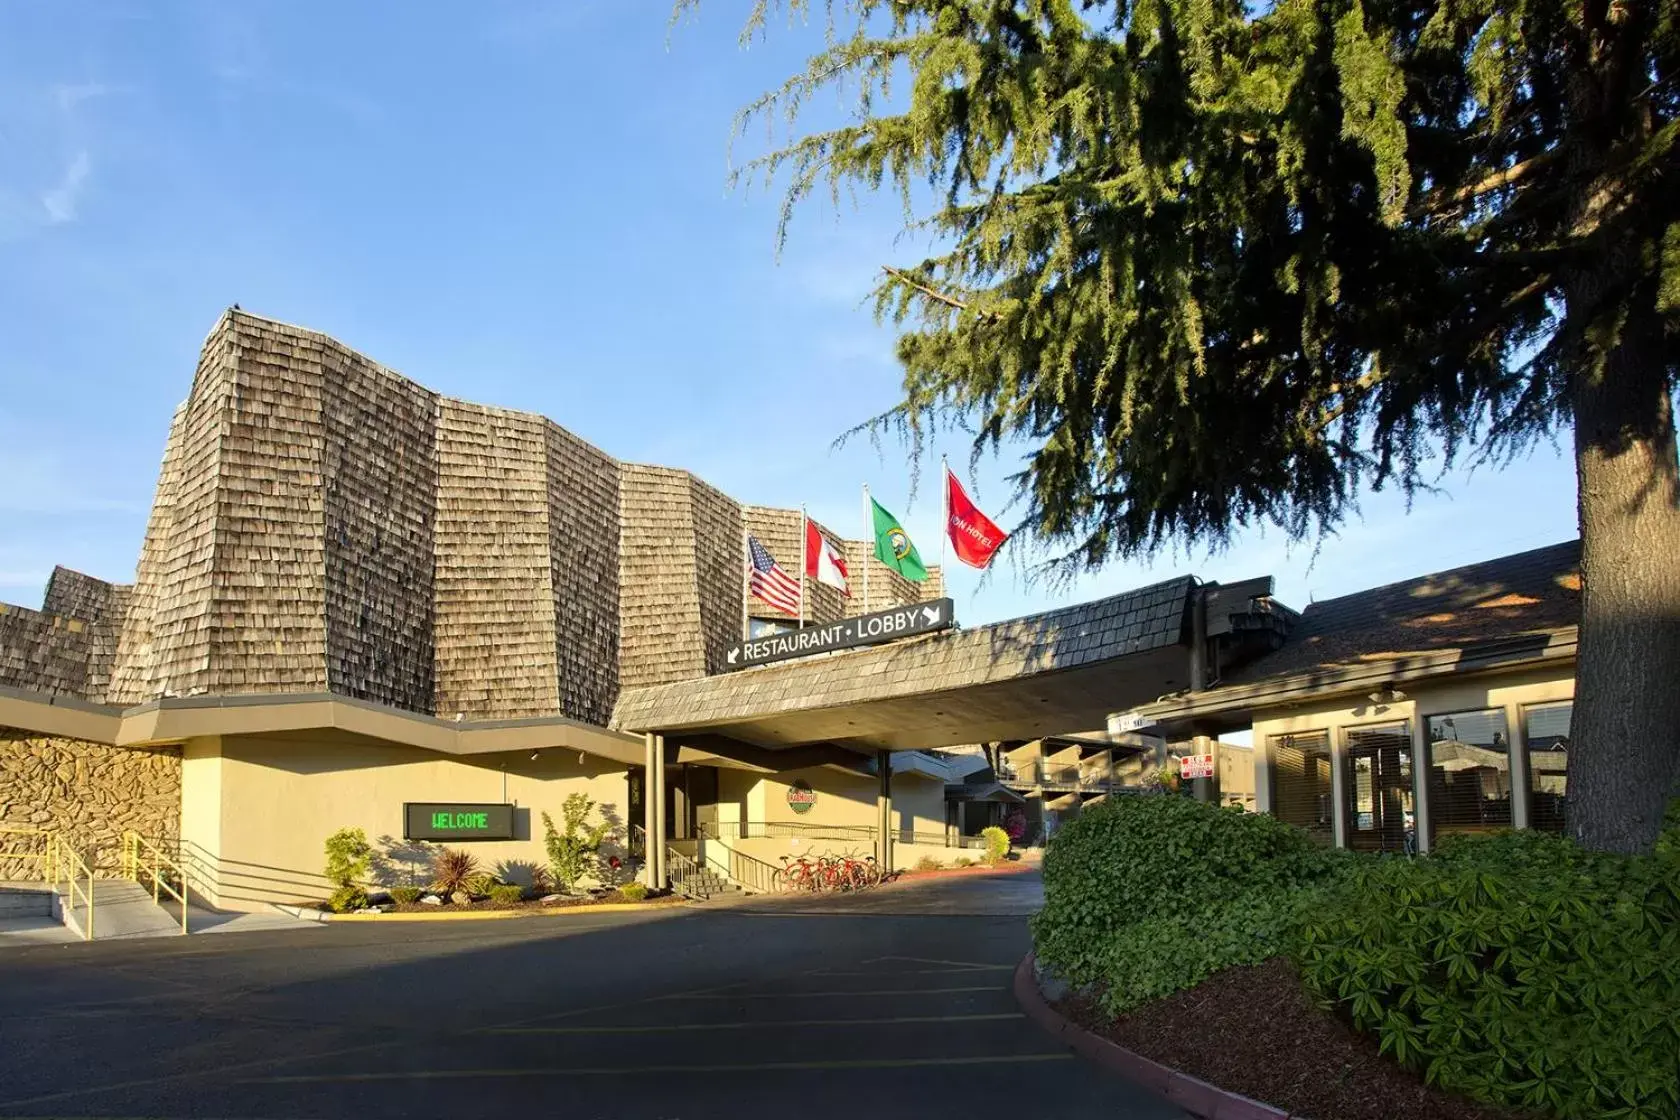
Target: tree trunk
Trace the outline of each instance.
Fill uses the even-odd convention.
[[[1575,840],[1592,849],[1632,853],[1650,851],[1659,831],[1667,799],[1680,791],[1680,482],[1673,411],[1660,325],[1635,313],[1598,379],[1582,371],[1574,388],[1575,436],[1583,578],[1580,640],[1567,777],[1568,829]]]

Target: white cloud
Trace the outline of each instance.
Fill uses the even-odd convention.
[[[62,83],[52,87],[52,97],[62,113],[73,113],[83,102],[116,92],[115,87],[96,82]]]
[[[91,160],[86,149],[77,152],[58,183],[41,195],[40,200],[50,224],[61,224],[75,221],[78,203],[91,169]]]

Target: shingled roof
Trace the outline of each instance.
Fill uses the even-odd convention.
[[[1015,620],[873,648],[782,663],[720,676],[624,690],[614,711],[613,726],[622,729],[727,729],[727,734],[766,746],[839,739],[899,748],[973,741],[961,735],[994,719],[1001,727],[1023,709],[1039,720],[1078,704],[1059,692],[1077,693],[1101,717],[1114,703],[1127,701],[1125,680],[1084,679],[1081,674],[1182,647],[1190,579],[1180,578],[1100,600]],[[1152,661],[1133,684],[1158,694],[1163,671]],[[960,703],[929,704],[930,697],[960,693]],[[1057,680],[1055,700],[1049,700],[1050,679]]]
[[[1446,654],[1491,641],[1547,632],[1578,625],[1580,610],[1580,544],[1570,541],[1387,585],[1308,605],[1283,647],[1228,676],[1223,685],[1249,684],[1341,667],[1433,654]]]

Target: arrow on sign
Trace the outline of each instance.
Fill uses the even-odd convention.
[[[940,620],[940,613],[938,609],[934,607],[922,607],[922,613],[928,625],[936,625]]]
[[[737,663],[739,652],[739,648],[731,648],[727,654],[727,663],[732,665]]]

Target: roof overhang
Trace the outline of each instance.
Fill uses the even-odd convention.
[[[1572,626],[1535,632],[1449,650],[1391,656],[1211,689],[1132,708],[1129,714],[1151,720],[1151,732],[1193,726],[1200,732],[1248,726],[1255,712],[1297,706],[1438,677],[1482,674],[1573,663],[1577,653],[1578,627]]]
[[[1102,726],[1109,711],[1183,687],[1189,678],[1185,628],[1191,581],[1178,579],[1102,600],[1003,623],[698,679],[630,690],[621,695],[612,722],[621,729],[657,731],[683,743],[691,736],[717,736],[777,751],[826,741],[862,751],[926,749],[974,742],[1034,738],[1075,727]]]
[[[145,747],[178,743],[201,737],[287,735],[311,732],[336,733],[459,756],[551,749],[574,750],[628,764],[643,763],[643,738],[562,717],[483,721],[452,721],[326,693],[168,698],[125,709],[93,705],[59,696],[0,689],[0,725],[39,735],[70,738],[127,747]]]

